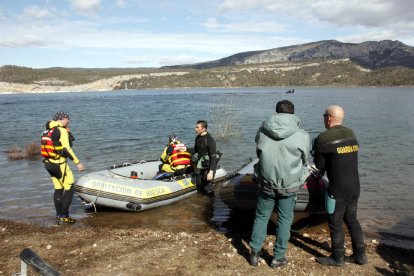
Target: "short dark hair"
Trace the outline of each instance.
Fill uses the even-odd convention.
[[[196,124],[201,124],[202,127],[206,129],[207,129],[208,125],[206,121],[204,120],[199,120],[199,122],[198,120]]]
[[[294,104],[288,100],[281,100],[283,101],[279,101],[276,105],[276,112],[279,113],[283,113],[294,114]]]
[[[53,120],[57,121],[58,120],[62,120],[66,118],[70,119],[69,118],[69,115],[66,113],[62,111],[60,111],[56,113],[53,119]]]

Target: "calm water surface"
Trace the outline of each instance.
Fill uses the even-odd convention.
[[[6,151],[14,146],[22,148],[32,142],[38,142],[45,123],[57,110],[65,110],[71,114],[71,128],[76,138],[74,151],[87,167],[87,171],[80,173],[74,170],[77,179],[83,174],[103,169],[113,164],[158,158],[170,133],[176,133],[182,141],[192,146],[194,142],[194,123],[200,119],[206,119],[210,124],[210,132],[216,137],[219,150],[224,153],[220,165],[231,172],[255,155],[254,136],[262,121],[273,112],[277,101],[287,99],[294,102],[297,115],[302,119],[302,126],[314,137],[324,129],[322,115],[326,106],[332,104],[339,104],[345,109],[346,117],[344,124],[354,129],[360,144],[360,170],[362,189],[359,207],[359,218],[367,235],[379,235],[388,243],[398,242],[414,249],[414,232],[413,153],[414,139],[413,124],[414,88],[295,88],[295,94],[285,94],[283,88],[250,88],[246,89],[216,89],[154,90],[111,92],[0,95],[0,219],[22,220],[44,225],[54,224],[53,189],[51,181],[40,160],[8,160]],[[220,229],[222,223],[230,218],[232,214],[216,197],[214,204],[204,197],[197,195],[175,204],[141,213],[131,213],[114,210],[100,210],[96,213],[84,207],[78,199],[74,200],[71,210],[73,217],[81,219],[80,224],[117,225],[186,230],[195,230],[213,227]],[[221,114],[221,118],[229,117],[235,125],[229,132],[239,135],[224,139],[219,138],[219,125],[216,114]]]

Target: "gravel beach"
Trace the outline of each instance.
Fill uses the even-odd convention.
[[[307,229],[292,234],[287,255],[289,262],[286,267],[275,269],[269,267],[272,257],[273,235],[268,235],[263,251],[263,258],[258,267],[252,267],[247,263],[249,233],[220,233],[213,230],[193,233],[183,232],[173,232],[129,227],[125,228],[115,226],[97,227],[87,227],[75,225],[59,225],[47,227],[20,222],[0,220],[0,275],[11,275],[20,271],[19,253],[25,248],[30,248],[63,275],[233,275],[395,275],[414,275],[414,251],[386,246],[375,240],[366,240],[369,263],[365,267],[347,262],[343,268],[323,267],[316,262],[316,257],[329,254],[329,233],[326,225]],[[351,243],[347,237],[346,254],[351,255]]]

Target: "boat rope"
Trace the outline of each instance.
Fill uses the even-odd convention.
[[[125,163],[117,165],[113,165],[108,168],[108,172],[109,172],[114,175],[124,178],[130,178],[130,176],[126,176],[122,174],[117,173],[111,170],[115,169],[130,166],[137,164],[143,164],[149,162],[160,161],[157,159],[155,160],[143,160],[131,163]],[[142,176],[142,171],[141,174]]]
[[[229,180],[234,177],[240,174],[239,172],[247,165],[253,161],[253,158],[250,158],[250,160],[241,166],[232,173],[224,176],[217,179],[214,179],[213,183],[218,182],[223,182]]]
[[[99,190],[95,200],[93,201],[95,202],[91,202],[90,205],[92,205],[94,208],[95,213],[97,213],[96,203],[99,197],[101,192],[104,185],[101,185],[101,188]],[[104,184],[106,179],[103,181]]]
[[[95,202],[91,203],[91,204],[94,208],[94,212],[97,213],[97,210]]]

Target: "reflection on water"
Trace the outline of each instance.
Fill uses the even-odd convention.
[[[205,231],[211,227],[208,223],[211,213],[211,201],[207,197],[197,194],[179,202],[159,208],[152,209],[139,213],[135,213],[108,208],[99,208],[96,214],[93,209],[87,209],[89,216],[81,220],[81,224],[93,226],[113,226],[127,228],[139,228],[160,229],[177,232],[178,231]]]
[[[0,218],[29,221],[44,225],[54,224],[53,189],[50,179],[40,160],[8,161],[5,151],[14,145],[23,148],[26,144],[39,141],[45,123],[57,110],[65,110],[71,114],[71,127],[76,139],[74,149],[87,168],[85,172],[74,172],[76,177],[120,163],[157,159],[164,147],[170,133],[176,133],[183,142],[192,147],[194,140],[194,123],[200,119],[207,119],[213,136],[217,127],[209,111],[213,106],[221,103],[226,104],[229,97],[233,97],[235,105],[232,115],[240,121],[239,136],[218,140],[217,145],[223,156],[219,164],[228,171],[233,171],[255,155],[254,136],[262,121],[273,112],[277,101],[286,98],[294,101],[296,114],[302,119],[302,127],[314,137],[323,130],[322,114],[326,106],[336,103],[344,107],[346,114],[345,124],[354,130],[360,143],[361,198],[359,204],[359,217],[365,232],[379,235],[388,241],[413,239],[414,218],[412,214],[414,207],[414,196],[412,192],[413,167],[414,121],[414,90],[409,88],[306,88],[296,89],[292,96],[271,88],[250,89],[204,89],[112,92],[10,95],[0,95],[0,205]],[[248,222],[237,221],[239,213],[230,210],[217,199],[213,202],[201,196],[197,195],[183,201],[164,207],[140,213],[121,212],[117,210],[100,210],[96,213],[86,209],[76,197],[70,211],[74,218],[81,219],[80,224],[97,225],[121,225],[127,227],[150,227],[184,231],[193,231],[213,228],[219,231],[231,231],[239,225],[249,225],[251,217],[243,213]]]

